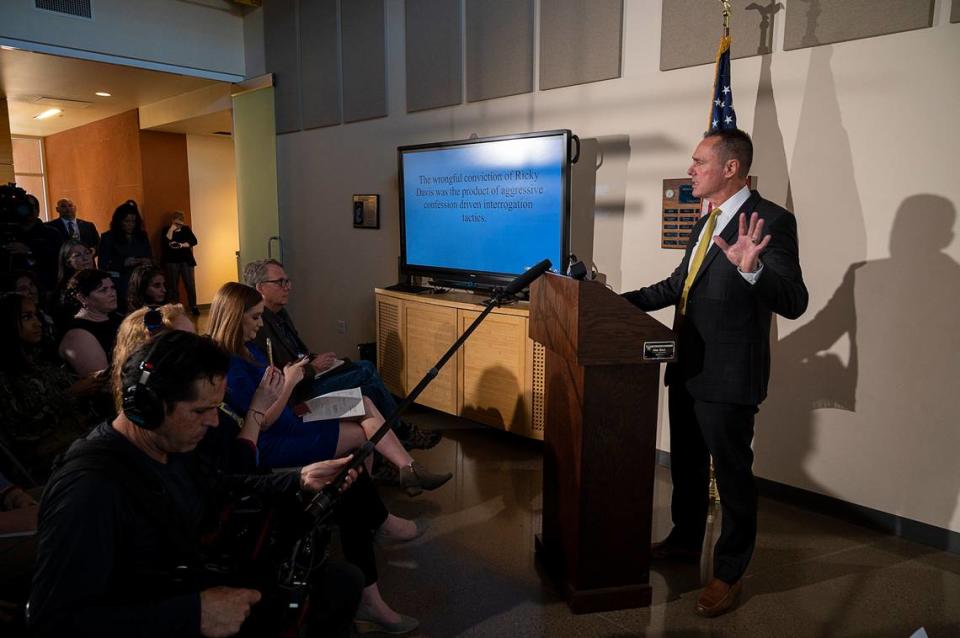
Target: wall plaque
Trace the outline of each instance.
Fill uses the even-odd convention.
[[[662,193],[663,201],[661,248],[684,249],[688,242],[691,229],[699,219],[701,212],[701,200],[693,195],[693,186],[690,178],[664,179]]]

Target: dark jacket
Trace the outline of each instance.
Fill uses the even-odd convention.
[[[135,234],[131,237],[129,242],[125,241],[122,233],[116,233],[112,231],[106,231],[101,238],[100,251],[98,257],[98,265],[100,269],[109,272],[120,273],[125,282],[128,278],[134,267],[128,267],[124,265],[125,260],[130,257],[141,258],[152,258],[152,252],[149,240],[146,233]]]
[[[764,235],[773,235],[761,258],[763,269],[755,285],[748,283],[715,245],[710,247],[689,292],[686,314],[674,322],[679,334],[679,360],[667,366],[666,384],[683,383],[692,397],[704,401],[752,405],[758,405],[766,397],[770,368],[769,336],[772,312],[794,320],[806,310],[808,300],[798,256],[796,220],[792,213],[764,199],[754,190],[737,214],[757,212],[764,221]],[[647,287],[623,294],[625,298],[647,312],[679,303],[693,247],[707,219],[705,215],[692,230],[690,242],[678,267],[667,279]],[[729,243],[735,242],[738,234],[737,216],[733,218],[720,235]]]
[[[266,341],[268,337],[271,341],[274,365],[281,369],[289,363],[297,361],[302,355],[311,354],[310,350],[300,337],[287,311],[283,308],[277,313],[265,308],[262,315],[263,325],[258,332],[254,342],[261,352],[267,353]]]
[[[195,454],[171,454],[167,464],[155,462],[106,423],[102,424],[87,438],[75,442],[46,486],[39,513],[37,560],[30,602],[30,622],[38,636],[199,636],[201,587],[180,581],[173,572],[178,565],[199,565],[201,531],[214,521],[220,506],[231,493],[243,492],[275,497],[295,496],[300,481],[296,472],[258,476],[227,476],[202,468]]]
[[[166,239],[170,226],[166,225],[161,232],[162,260],[164,264],[175,263],[185,263],[191,266],[196,266],[196,262],[191,248],[199,242],[189,226],[184,225],[173,233],[172,239]],[[188,245],[186,247],[178,248],[170,248],[170,241]]]
[[[80,242],[96,251],[100,241],[100,235],[95,225],[91,222],[76,218],[74,221],[77,227],[77,232]],[[61,244],[71,238],[67,228],[65,220],[58,218],[46,223],[46,226],[58,232],[61,238]]]

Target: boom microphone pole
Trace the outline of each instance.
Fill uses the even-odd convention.
[[[355,452],[352,460],[329,484],[314,497],[306,509],[317,524],[322,523],[332,512],[333,507],[339,499],[340,490],[349,472],[360,467],[364,461],[374,450],[376,445],[398,420],[400,416],[419,396],[439,373],[441,369],[493,309],[500,306],[508,299],[527,287],[552,266],[550,259],[545,259],[533,266],[510,282],[505,288],[496,290],[487,303],[486,307],[434,366],[430,368],[414,389],[401,402],[380,428]]]

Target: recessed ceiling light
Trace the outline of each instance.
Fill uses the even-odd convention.
[[[111,93],[104,91],[96,91],[95,95],[103,97],[111,97]]]
[[[58,115],[62,113],[62,109],[56,108],[52,108],[44,111],[35,116],[34,115],[34,119],[41,120],[47,119]]]

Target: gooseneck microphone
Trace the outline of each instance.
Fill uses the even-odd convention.
[[[529,287],[531,283],[549,269],[553,266],[549,259],[544,259],[533,266],[510,282],[503,291],[503,296],[509,296],[517,294],[522,290]]]

